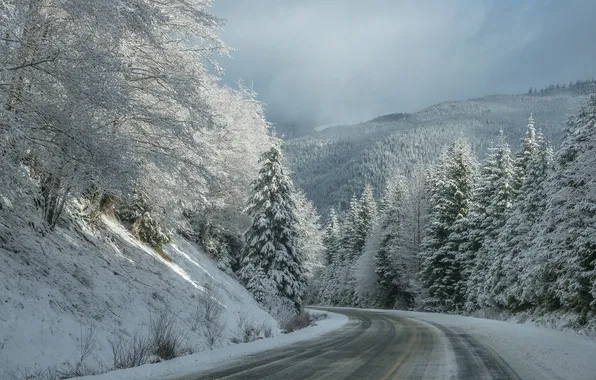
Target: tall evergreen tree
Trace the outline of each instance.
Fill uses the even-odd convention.
[[[403,260],[398,260],[398,256],[401,252],[403,241],[403,223],[405,222],[403,217],[405,196],[405,185],[400,177],[395,178],[391,178],[385,195],[382,202],[383,205],[379,225],[379,242],[374,256],[375,272],[377,277],[379,297],[378,302],[379,306],[384,307],[390,307],[394,306],[398,297],[408,299],[409,297],[405,295],[408,283],[404,283],[402,274],[406,271]]]
[[[341,227],[339,223],[334,209],[332,208],[330,211],[328,220],[323,239],[323,243],[325,250],[325,254],[326,264],[322,272],[322,284],[323,288],[320,293],[320,301],[324,304],[336,304],[340,289],[339,284],[343,258],[342,256],[341,237]]]
[[[571,116],[568,122],[565,136],[560,149],[555,156],[556,170],[554,174],[548,181],[547,187],[549,198],[542,223],[542,230],[538,246],[533,250],[542,255],[542,267],[534,281],[542,289],[537,289],[537,294],[545,306],[581,313],[583,317],[582,323],[590,311],[596,311],[596,206],[596,184],[594,180],[596,173],[596,92],[593,92],[582,106],[577,115]]]
[[[423,242],[421,277],[424,285],[428,290],[429,296],[428,302],[430,306],[443,310],[455,310],[461,302],[456,292],[456,287],[460,280],[462,270],[457,253],[447,244],[452,233],[454,224],[459,220],[466,217],[470,206],[474,185],[476,169],[476,163],[469,146],[466,142],[461,140],[455,142],[444,154],[431,176],[429,224],[426,237]]]
[[[515,168],[514,187],[516,191],[522,186],[524,178],[525,177],[527,168],[534,152],[538,147],[538,145],[535,127],[535,121],[532,113],[528,120],[525,136],[521,140],[520,151],[515,154]]]
[[[356,281],[355,268],[356,264],[362,253],[368,237],[372,229],[376,219],[377,209],[376,202],[373,195],[373,190],[370,185],[366,185],[359,200],[354,196],[351,201],[342,235],[342,247],[341,262],[339,270],[341,278],[340,282],[342,287],[341,295],[338,302],[343,305],[353,305],[357,303],[355,289]]]
[[[536,148],[531,151],[527,164],[522,184],[518,191],[508,218],[505,224],[499,233],[496,243],[493,247],[496,257],[502,261],[495,261],[492,267],[490,276],[495,282],[491,284],[491,298],[496,304],[514,311],[529,306],[534,299],[529,293],[530,285],[524,284],[527,280],[527,273],[537,265],[536,257],[531,250],[537,223],[543,215],[546,205],[547,193],[544,185],[552,164],[552,150],[548,143],[544,141],[542,134],[539,130],[535,137]]]
[[[240,277],[249,290],[255,295],[260,297],[273,286],[277,295],[292,302],[299,311],[306,289],[306,278],[302,253],[297,249],[299,233],[297,227],[297,220],[294,201],[292,196],[293,186],[291,179],[285,174],[282,155],[279,147],[275,144],[261,158],[262,167],[257,180],[253,183],[254,191],[249,200],[246,211],[252,219],[252,225],[245,234],[245,243]]]
[[[466,294],[468,309],[473,309],[481,305],[490,304],[488,297],[490,290],[487,286],[487,277],[491,264],[498,259],[495,252],[491,247],[505,222],[515,194],[513,186],[515,169],[509,146],[501,132],[498,144],[491,149],[480,175],[478,188],[475,194],[472,214],[469,219],[470,227],[467,232],[466,243],[459,246],[464,249],[463,259],[468,267],[466,274],[468,274]]]
[[[337,217],[337,215],[334,208],[331,208],[329,214],[328,220],[323,238],[323,243],[325,251],[325,256],[326,264],[329,265],[333,263],[337,260],[337,255],[339,254],[341,233],[340,226]]]

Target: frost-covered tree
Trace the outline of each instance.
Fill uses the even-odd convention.
[[[548,143],[544,141],[542,133],[538,130],[535,140],[536,146],[531,152],[525,167],[523,180],[517,194],[506,222],[500,231],[495,244],[491,248],[498,259],[491,267],[489,278],[496,282],[490,284],[490,299],[494,300],[494,304],[516,311],[522,308],[529,307],[534,300],[530,290],[532,284],[526,284],[529,273],[533,271],[536,266],[540,264],[539,259],[543,255],[537,255],[532,249],[534,238],[537,233],[537,223],[542,217],[545,209],[548,195],[545,186],[545,182],[552,166],[552,150]]]
[[[323,245],[325,250],[325,254],[324,256],[326,265],[329,265],[337,261],[338,256],[340,248],[341,229],[339,224],[335,210],[331,208],[329,213],[328,220],[323,238]]]
[[[298,225],[298,244],[297,248],[304,260],[304,266],[307,277],[312,277],[314,273],[318,271],[323,267],[325,259],[325,247],[323,243],[323,231],[319,221],[320,217],[311,201],[307,199],[303,192],[297,190],[293,195],[294,201],[296,208],[296,213]]]
[[[323,237],[324,255],[324,265],[320,272],[320,281],[318,282],[319,288],[315,289],[315,301],[325,304],[334,304],[339,293],[338,280],[339,282],[340,265],[342,261],[341,250],[341,227],[339,223],[334,209],[332,208],[329,213],[328,220]]]
[[[221,86],[217,83],[218,66],[213,57],[227,53],[227,48],[218,37],[222,21],[209,14],[210,1],[171,1],[158,3],[142,0],[76,2],[48,0],[8,1],[0,2],[0,87],[0,142],[3,152],[27,166],[28,172],[38,184],[40,195],[36,201],[48,226],[53,228],[71,198],[100,194],[129,199],[137,183],[142,182],[147,202],[153,209],[166,210],[161,218],[170,228],[189,229],[181,213],[189,211],[202,217],[217,214],[213,224],[227,236],[246,229],[245,220],[238,216],[247,198],[248,183],[256,174],[258,157],[270,144],[267,134],[269,127],[254,93],[240,85],[238,89]],[[11,178],[20,179],[16,171],[12,171]]]
[[[369,186],[365,186],[360,200],[353,195],[342,231],[341,243],[341,247],[335,275],[338,285],[339,290],[336,299],[336,304],[348,305],[352,305],[357,302],[355,293],[356,281],[355,274],[356,268],[356,264],[362,253],[368,237],[375,222],[377,211],[376,201],[373,196],[373,189]]]
[[[376,271],[376,262],[375,257],[379,249],[382,231],[381,227],[377,222],[373,227],[370,235],[367,240],[363,251],[361,255],[355,263],[355,269],[356,291],[355,297],[360,307],[379,307],[380,291],[378,277]]]
[[[465,243],[460,245],[461,256],[467,267],[467,278],[466,301],[468,310],[483,306],[491,306],[489,282],[494,279],[488,279],[489,269],[493,263],[500,260],[495,250],[491,248],[507,219],[508,213],[515,195],[513,184],[515,171],[513,160],[509,146],[505,140],[503,133],[501,133],[498,144],[491,149],[480,174],[474,200],[468,220]]]
[[[516,153],[515,158],[515,168],[514,187],[516,191],[521,187],[525,176],[528,165],[534,152],[538,147],[537,137],[535,127],[535,121],[532,113],[528,120],[525,136],[521,140],[521,144],[519,152]]]
[[[476,171],[476,162],[467,142],[459,139],[445,152],[431,174],[430,183],[430,206],[429,223],[426,237],[423,242],[421,256],[423,260],[420,274],[424,285],[428,290],[429,297],[426,301],[429,307],[445,310],[454,310],[461,307],[463,300],[458,288],[462,275],[462,264],[459,259],[457,248],[448,242],[456,223],[467,216],[471,204],[475,181]]]
[[[541,233],[533,252],[541,256],[540,266],[532,280],[536,287],[535,291],[539,307],[556,308],[580,313],[584,323],[588,313],[596,310],[596,219],[595,215],[596,193],[596,184],[594,180],[596,172],[596,94],[594,91],[577,113],[569,118],[564,139],[560,149],[555,156],[555,172],[547,182],[548,200],[545,212],[541,222]]]
[[[279,146],[274,145],[262,157],[262,167],[259,173],[259,177],[254,181],[253,193],[245,210],[252,219],[252,224],[245,235],[245,244],[240,275],[241,280],[254,295],[273,284],[277,295],[292,302],[299,311],[306,291],[306,274],[303,253],[298,250],[299,231],[291,179],[285,173],[282,156]],[[262,280],[254,280],[255,275]]]

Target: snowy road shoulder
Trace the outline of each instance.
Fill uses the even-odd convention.
[[[284,334],[268,339],[263,339],[249,343],[233,345],[211,351],[205,351],[160,363],[144,365],[139,367],[113,371],[101,375],[93,376],[79,377],[80,380],[167,380],[192,375],[201,371],[212,369],[222,364],[222,362],[273,349],[315,338],[340,328],[348,322],[348,317],[338,313],[325,312],[329,318],[317,321],[315,325],[289,334]],[[320,313],[316,309],[309,312]]]
[[[522,379],[557,379],[592,380],[596,379],[596,339],[577,335],[571,332],[552,330],[531,325],[453,315],[413,312],[391,311],[395,314],[437,324],[456,329],[475,338],[484,345],[491,348],[509,364]]]

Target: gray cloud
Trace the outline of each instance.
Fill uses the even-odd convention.
[[[474,97],[492,93],[525,91],[530,87],[594,76],[596,57],[596,25],[591,19],[596,12],[596,2],[592,0],[452,0],[215,0],[214,13],[228,21],[222,38],[238,50],[233,53],[234,59],[222,61],[226,71],[226,81],[232,82],[240,78],[253,84],[273,119],[343,123],[366,120],[378,115],[394,112],[411,112],[441,101]]]

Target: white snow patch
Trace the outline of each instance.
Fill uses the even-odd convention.
[[[265,351],[278,348],[320,336],[343,326],[349,321],[347,316],[329,312],[323,312],[328,314],[328,318],[316,322],[315,326],[310,327],[287,334],[279,335],[273,338],[259,340],[254,342],[225,347],[220,349],[195,354],[174,359],[169,361],[133,368],[109,372],[101,375],[81,377],[76,379],[84,380],[167,380],[196,374],[221,366],[222,362]],[[324,313],[316,310],[308,310],[313,313]]]
[[[458,328],[494,350],[513,368],[522,379],[548,380],[553,379],[596,380],[596,340],[588,337],[578,335],[568,331],[558,331],[530,325],[523,325],[507,322],[452,315],[416,312],[394,311],[398,315],[414,318],[418,320],[438,323],[445,326]]]

